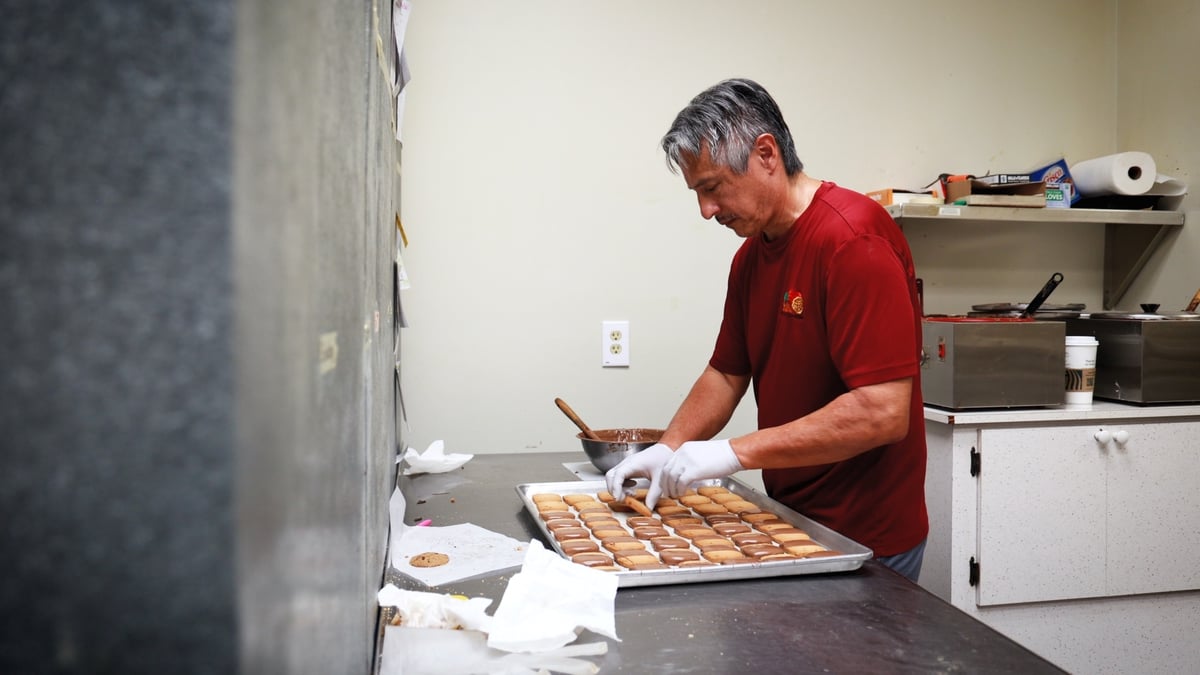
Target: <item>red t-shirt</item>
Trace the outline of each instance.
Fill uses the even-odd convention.
[[[809,467],[762,470],[768,495],[801,513],[873,549],[875,556],[897,555],[918,545],[929,532],[924,493],[926,450],[919,370],[921,323],[912,256],[902,232],[884,209],[865,196],[825,181],[788,233],[772,242],[756,236],[746,240],[734,256],[729,277],[724,316],[710,365],[722,373],[751,376],[758,410],[759,429],[783,425],[819,409],[850,389],[910,377],[914,379],[908,436],[897,443],[875,448],[842,462]]]

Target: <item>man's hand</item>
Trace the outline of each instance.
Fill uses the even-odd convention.
[[[724,477],[744,469],[733,450],[729,440],[697,441],[684,443],[668,460],[662,470],[663,492],[672,498],[683,495],[693,483],[703,480]]]
[[[669,446],[658,443],[627,458],[606,473],[606,482],[609,492],[619,501],[623,500],[625,495],[625,480],[637,477],[645,477],[650,479],[650,484],[645,502],[648,508],[653,509],[662,492],[661,470],[674,453]]]

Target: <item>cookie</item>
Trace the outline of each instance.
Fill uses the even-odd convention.
[[[662,564],[657,557],[652,554],[645,552],[637,553],[621,554],[617,556],[616,562],[623,567],[631,569],[658,569]]]
[[[534,502],[536,508],[539,513],[543,513],[549,511],[569,511],[568,505],[560,499],[551,499]]]
[[[413,556],[408,562],[412,566],[422,568],[438,567],[447,564],[450,559],[448,555],[440,552],[425,552]]]
[[[552,533],[560,529],[581,527],[582,525],[579,521],[572,518],[563,518],[547,521],[546,521],[545,525]]]
[[[819,554],[827,549],[820,545],[809,540],[805,542],[789,543],[783,544],[783,548],[790,553],[802,557],[813,557],[813,554]]]
[[[729,563],[733,563],[752,562],[753,559],[746,556],[740,551],[734,548],[727,549],[715,549],[702,551],[703,557],[707,560],[724,564]]]
[[[657,518],[640,516],[631,516],[626,519],[626,523],[631,527],[656,526],[662,526],[663,521]]]
[[[726,536],[730,536],[736,534],[747,533],[751,533],[751,528],[747,525],[740,523],[717,523],[712,525],[713,529],[719,534]]]
[[[681,549],[685,549],[690,548],[690,543],[682,538],[666,536],[668,537],[658,537],[650,539],[651,546],[658,551]]]
[[[571,556],[571,562],[589,567],[606,566],[612,565],[614,561],[612,557],[606,554],[595,552],[581,552]]]
[[[710,514],[704,516],[704,521],[711,525],[724,522],[740,522],[743,520],[738,515],[725,511],[726,512]]]
[[[669,549],[661,552],[660,555],[663,563],[669,565],[679,565],[680,563],[699,560],[699,554],[689,549]]]
[[[747,513],[742,515],[741,519],[747,522],[756,524],[760,523],[777,522],[784,522],[772,513],[759,511],[758,513]]]
[[[736,533],[729,535],[736,545],[743,548],[747,546],[773,543],[772,538],[768,535],[762,533],[752,532]]]
[[[633,533],[636,538],[640,539],[647,540],[659,537],[666,537],[670,535],[664,527],[644,526],[634,528]]]
[[[735,500],[722,503],[723,507],[732,513],[744,514],[757,513],[762,511],[757,506],[750,502],[745,500]]]
[[[594,541],[590,539],[577,539],[560,542],[559,545],[565,555],[572,556],[578,553],[591,552],[595,552],[599,551],[599,545]]]
[[[702,552],[718,549],[726,549],[737,550],[735,544],[727,538],[719,536],[708,536],[706,537],[699,537],[693,540],[693,544]]]

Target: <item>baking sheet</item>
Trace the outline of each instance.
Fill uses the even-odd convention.
[[[718,485],[799,528],[805,530],[813,540],[831,550],[839,551],[843,555],[806,559],[780,560],[699,567],[652,570],[623,570],[610,573],[618,576],[618,587],[629,587],[677,584],[851,571],[857,569],[874,554],[869,548],[796,512],[736,479],[705,480],[704,485]],[[528,513],[552,549],[565,558],[559,543],[545,525],[532,499],[533,494],[549,492],[565,495],[581,493],[593,495],[608,488],[603,481],[571,481],[563,482],[520,484],[516,489]],[[630,514],[614,512],[613,516],[624,524]]]

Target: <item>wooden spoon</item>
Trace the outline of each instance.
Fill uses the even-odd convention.
[[[555,403],[560,410],[583,432],[584,436],[592,440],[599,441],[601,440],[582,420],[567,403],[560,398],[556,398]]]
[[[1192,312],[1196,310],[1200,305],[1200,290],[1198,290],[1191,300],[1184,311],[1188,312]]]

